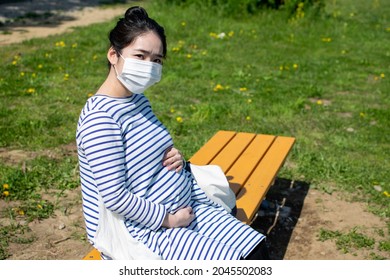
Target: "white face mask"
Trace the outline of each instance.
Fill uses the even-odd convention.
[[[162,65],[157,63],[135,59],[129,58],[124,58],[120,55],[124,60],[124,65],[121,74],[118,74],[116,69],[114,66],[115,72],[116,70],[118,80],[131,92],[137,94],[143,93],[147,88],[160,81],[161,77],[162,69]]]

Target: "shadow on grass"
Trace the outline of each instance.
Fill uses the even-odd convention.
[[[68,1],[36,0],[7,0],[0,2],[0,29],[4,31],[16,28],[34,26],[56,27],[64,22],[73,20],[76,18],[63,13],[90,7],[95,7],[105,5],[123,4],[130,2],[125,0],[104,0]]]
[[[288,179],[277,178],[274,184],[267,193],[267,198],[262,204],[258,213],[257,219],[253,222],[252,227],[256,229],[267,236],[269,248],[270,258],[273,260],[283,260],[293,231],[301,214],[305,198],[309,190],[310,184],[306,182],[286,180]]]

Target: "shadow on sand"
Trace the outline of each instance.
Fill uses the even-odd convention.
[[[301,214],[305,198],[309,190],[310,184],[305,182],[286,180],[288,179],[277,178],[274,184],[267,193],[267,198],[263,202],[258,213],[256,220],[252,223],[252,227],[256,229],[267,236],[270,258],[274,260],[283,260],[285,255],[291,236]]]
[[[89,7],[94,7],[106,5],[124,4],[138,1],[116,0],[85,0],[81,1],[69,0],[58,1],[46,0],[0,0],[0,29],[6,31],[15,28],[34,26],[56,27],[64,22],[76,19],[66,13],[71,11],[80,10]]]

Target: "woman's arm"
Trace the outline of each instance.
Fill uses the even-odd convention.
[[[135,195],[125,188],[125,153],[123,145],[122,132],[116,122],[106,112],[91,112],[84,120],[78,131],[79,143],[84,152],[87,163],[93,174],[93,183],[97,188],[107,209],[127,218],[140,223],[154,230],[160,229],[167,214],[165,206],[160,204],[154,203]]]

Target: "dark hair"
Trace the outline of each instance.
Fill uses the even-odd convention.
[[[120,18],[115,26],[109,34],[109,38],[111,46],[119,55],[123,49],[129,45],[139,36],[145,33],[152,31],[160,37],[163,47],[163,57],[166,57],[167,49],[166,38],[164,28],[161,26],[154,20],[149,17],[145,9],[141,7],[136,6],[128,9],[125,14],[124,18]]]

